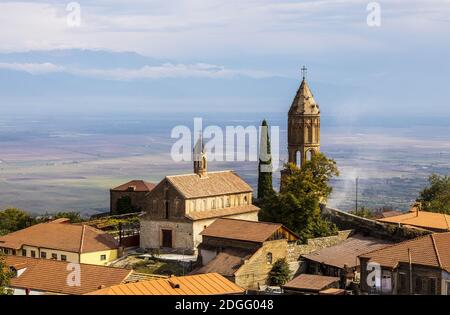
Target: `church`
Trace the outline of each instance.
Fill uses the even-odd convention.
[[[207,160],[203,145],[200,138],[194,149],[194,172],[190,174],[167,176],[151,190],[147,197],[149,206],[140,221],[140,247],[146,249],[162,249],[163,251],[194,254],[202,240],[200,233],[208,226],[218,218],[225,218],[258,221],[259,208],[252,204],[253,188],[233,171],[223,171],[207,172]]]
[[[140,219],[140,247],[144,249],[160,249],[164,251],[195,254],[198,246],[202,241],[201,232],[217,219],[222,218],[258,221],[259,208],[253,204],[253,188],[234,172],[229,170],[223,171],[207,172],[207,160],[201,136],[193,149],[193,173],[167,176],[152,189],[147,194],[145,214]],[[315,154],[320,152],[320,110],[306,81],[306,70],[303,66],[303,79],[291,105],[288,115],[288,161],[300,167]],[[287,174],[282,171],[281,188],[283,189],[283,177]]]

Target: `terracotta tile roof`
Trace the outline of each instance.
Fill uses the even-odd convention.
[[[317,292],[322,290],[328,286],[340,281],[340,278],[336,277],[323,276],[319,275],[301,274],[284,285],[283,288],[288,289],[300,290],[311,291],[315,291]]]
[[[148,192],[152,190],[156,185],[153,183],[148,182],[141,180],[133,180],[126,183],[111,189],[113,191],[126,191],[130,189],[130,187],[135,187],[133,191],[140,192]]]
[[[242,206],[218,209],[203,211],[193,211],[186,214],[186,217],[192,220],[198,220],[215,218],[234,215],[259,211],[261,209],[253,205],[246,205]]]
[[[252,221],[234,219],[220,218],[216,220],[200,233],[200,235],[204,236],[247,241],[261,243],[267,241],[275,232],[281,228],[285,229],[282,224],[276,223]],[[294,234],[290,230],[289,233]]]
[[[408,249],[410,250],[411,256],[411,260],[413,264],[436,267],[450,272],[450,233],[437,233],[424,236],[411,240],[406,241],[360,255],[361,258],[366,258],[373,262],[376,262],[385,267],[394,268],[400,263],[409,263],[409,258]]]
[[[68,267],[69,262],[65,262],[46,259],[39,259],[8,255],[6,258],[6,264],[10,266],[16,266],[20,265],[20,269],[25,267],[27,269],[18,277],[11,279],[10,287],[34,290],[59,294],[63,294],[78,295],[87,293],[98,289],[102,286],[110,286],[122,283],[133,272],[131,270],[94,265],[80,264],[80,273],[81,277],[80,286],[69,286],[67,283],[68,276],[73,271]]]
[[[215,196],[240,193],[251,192],[254,190],[249,185],[233,171],[219,171],[217,172],[208,172],[206,177],[201,177],[196,174],[191,174],[168,176],[166,178],[186,199],[197,198],[209,196]]]
[[[253,255],[256,250],[249,250],[230,248],[226,248],[221,252],[213,259],[205,265],[193,271],[191,274],[201,274],[215,272],[213,273],[218,273],[224,276],[234,276],[235,272],[244,264],[245,260],[247,260]]]
[[[320,263],[338,268],[342,268],[346,265],[351,268],[359,266],[358,256],[364,253],[377,249],[383,248],[393,243],[387,241],[369,237],[365,237],[357,234],[350,237],[341,243],[337,245],[322,249],[306,255],[301,256],[305,258]]]
[[[33,246],[78,253],[85,253],[113,249],[117,249],[119,246],[118,242],[110,235],[100,230],[94,228],[87,225],[49,222],[35,225],[0,237],[0,247],[4,247],[14,249],[21,249],[23,245]]]
[[[217,273],[211,273],[209,274],[204,274],[167,278],[169,279],[152,280],[118,285],[92,292],[90,295],[212,295],[235,294],[242,294],[246,291]]]
[[[407,213],[382,219],[378,219],[378,221],[388,223],[400,224],[412,226],[427,229],[447,231],[450,231],[450,216],[445,214],[439,213],[435,213],[424,211],[412,211]]]

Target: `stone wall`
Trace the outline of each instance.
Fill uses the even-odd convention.
[[[288,246],[288,257],[287,255],[288,262],[294,262],[298,261],[301,255],[305,255],[318,250],[329,247],[334,246],[341,243],[347,239],[352,234],[352,230],[346,230],[342,231],[338,231],[338,235],[333,236],[316,238],[308,240],[307,244],[303,244],[291,243]]]
[[[189,222],[179,222],[165,221],[141,220],[140,223],[141,227],[140,236],[140,247],[144,249],[159,249],[162,245],[162,230],[172,230],[172,246],[174,251],[182,252],[186,249],[194,251],[193,223]]]
[[[368,236],[395,241],[402,241],[415,238],[424,235],[432,233],[426,230],[384,223],[361,217],[339,210],[327,207],[322,207],[322,216],[337,225],[339,229],[352,229],[356,232]]]
[[[244,263],[235,274],[235,283],[240,286],[247,289],[256,289],[267,284],[268,275],[274,264],[278,259],[287,257],[287,240],[275,240],[273,241],[264,242],[263,246],[254,253],[249,260]],[[268,253],[272,253],[272,263],[268,262]]]

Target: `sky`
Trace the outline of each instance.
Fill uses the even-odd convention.
[[[74,4],[69,1],[51,0],[15,1],[1,0],[0,5],[0,83],[0,114],[48,113],[163,112],[286,112],[301,80],[300,68],[305,64],[308,69],[307,78],[323,113],[349,122],[366,117],[378,117],[382,120],[401,115],[419,117],[429,120],[435,117],[450,117],[450,0],[388,0],[375,2],[358,0],[79,0]],[[379,26],[368,23],[368,17],[378,12]],[[79,6],[80,14],[69,9]],[[79,17],[80,25],[72,25]]]

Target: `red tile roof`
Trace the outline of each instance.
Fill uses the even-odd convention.
[[[112,189],[110,190],[115,191],[127,191],[132,187],[135,189],[132,191],[141,192],[148,192],[152,190],[156,185],[154,183],[148,182],[141,180],[133,180]]]
[[[312,291],[317,292],[322,290],[335,283],[340,281],[340,278],[336,277],[322,276],[320,275],[302,274],[287,283],[283,286],[286,289],[292,289],[302,291],[302,290],[307,291]]]
[[[404,214],[376,220],[378,221],[386,223],[400,224],[404,225],[413,226],[425,229],[437,230],[444,231],[450,231],[450,215],[445,214],[441,213],[436,213],[424,211],[411,211]]]
[[[386,247],[392,243],[387,241],[369,237],[365,237],[357,234],[350,237],[341,243],[337,245],[322,249],[309,254],[303,255],[301,256],[310,260],[339,268],[344,268],[344,264],[351,268],[359,266],[358,256],[369,251]]]
[[[235,272],[244,264],[245,260],[247,260],[253,255],[256,250],[249,250],[230,248],[226,248],[218,254],[215,258],[210,261],[205,265],[193,271],[192,274],[196,274],[211,273],[211,272],[218,273],[225,276],[234,276]]]
[[[216,172],[208,172],[206,177],[201,177],[196,174],[190,174],[167,176],[166,179],[187,199],[211,196],[216,196],[250,192],[254,191],[246,182],[233,171],[218,171]]]
[[[118,285],[92,292],[88,295],[213,295],[236,294],[242,294],[246,291],[217,273],[210,273],[208,274],[204,274],[176,277],[172,277],[167,279],[153,280],[131,283]]]
[[[23,245],[59,250],[77,253],[86,253],[113,249],[117,249],[119,246],[118,242],[110,235],[100,230],[94,228],[87,225],[77,224],[60,223],[53,221],[51,222],[38,224],[0,237],[0,247],[15,249],[21,249]]]
[[[440,268],[450,272],[450,232],[445,233],[437,233],[424,236],[411,240],[406,241],[360,255],[360,258],[366,258],[383,266],[391,268],[396,268],[399,263],[409,263],[409,251],[411,256],[411,260],[413,264],[421,265]]]
[[[78,295],[88,293],[103,287],[119,284],[126,280],[132,272],[132,270],[94,265],[84,264],[79,264],[80,268],[80,286],[72,286],[68,284],[67,280],[70,274],[74,270],[69,267],[70,262],[65,262],[46,259],[38,259],[19,256],[8,255],[6,258],[6,265],[15,267],[16,270],[26,268],[24,272],[17,277],[11,279],[10,286],[16,288],[28,289],[45,292],[60,294]]]
[[[247,241],[261,243],[269,240],[274,233],[281,229],[290,234],[293,238],[298,239],[298,237],[292,232],[286,229],[282,224],[278,223],[263,222],[242,220],[236,219],[220,218],[216,220],[200,233],[203,236]]]

